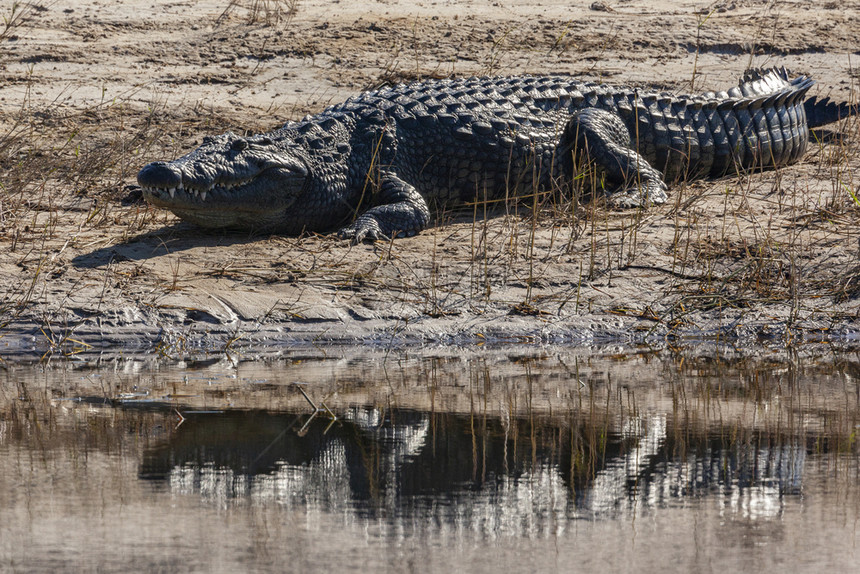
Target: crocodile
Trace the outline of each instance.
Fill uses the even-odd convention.
[[[718,177],[743,171],[780,167],[796,161],[806,152],[810,129],[851,114],[848,104],[806,96],[815,81],[804,75],[793,75],[784,68],[749,69],[731,90],[692,95],[580,81],[564,76],[530,76],[428,80],[369,91],[267,133],[249,136],[230,133],[206,138],[196,150],[173,161],[148,163],[139,173],[138,182],[147,201],[197,225],[210,228],[232,228],[291,235],[339,230],[339,235],[355,242],[412,235],[430,226],[431,208],[446,209],[471,202],[518,197],[572,181],[583,158],[598,168],[609,206],[620,208],[646,207],[667,202],[668,183],[687,178]]]

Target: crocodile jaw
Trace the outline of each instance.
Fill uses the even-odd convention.
[[[247,139],[229,133],[209,140],[194,152],[170,162],[154,162],[147,165],[140,171],[137,178],[146,200],[152,205],[169,210],[182,219],[207,228],[275,229],[287,214],[294,201],[303,191],[308,180],[308,169],[302,161],[278,148],[269,139],[261,136]]]
[[[205,228],[227,228],[260,229],[277,227],[278,222],[282,221],[296,197],[302,192],[306,178],[305,174],[282,168],[270,168],[251,178],[214,184],[205,187],[181,182],[174,186],[159,187],[145,184],[145,177],[139,177],[144,197],[151,205],[169,210],[182,219]]]

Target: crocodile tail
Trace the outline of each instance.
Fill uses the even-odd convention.
[[[757,95],[762,95],[788,93],[792,103],[804,97],[808,89],[812,87],[814,81],[804,76],[793,77],[792,73],[784,67],[765,69],[751,69],[746,71],[738,86],[728,91],[728,96],[741,97],[753,97]],[[828,98],[811,97],[803,102],[808,127],[813,128],[832,123],[852,115],[858,115],[858,108],[844,102],[835,102]],[[783,100],[779,98],[777,103],[782,104]]]
[[[858,115],[858,107],[849,104],[845,102],[834,102],[829,97],[820,99],[816,97],[808,98],[804,103],[804,107],[808,126],[814,128],[838,121],[853,115]]]
[[[780,68],[759,68],[749,69],[745,71],[737,87],[728,90],[727,94],[732,97],[753,97],[763,95],[767,95],[779,92],[791,86],[797,80],[792,78],[792,73],[784,67]]]

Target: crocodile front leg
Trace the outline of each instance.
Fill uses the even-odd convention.
[[[596,108],[586,108],[575,113],[566,126],[560,142],[559,148],[563,154],[563,162],[567,177],[573,177],[573,156],[581,154],[592,161],[605,172],[607,179],[618,186],[617,190],[609,193],[607,200],[610,205],[619,208],[646,207],[652,204],[661,204],[667,201],[667,187],[660,172],[649,164],[644,157],[633,149],[630,134],[623,120],[614,113]]]
[[[341,238],[349,239],[355,244],[368,240],[386,239],[397,236],[401,237],[414,235],[427,227],[430,219],[430,212],[425,200],[413,186],[403,181],[392,172],[382,171],[380,177],[377,205],[364,212],[351,224],[338,231]]]

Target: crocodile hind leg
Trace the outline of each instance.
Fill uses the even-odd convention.
[[[430,212],[425,200],[415,188],[389,171],[381,171],[378,192],[375,201],[376,205],[358,216],[353,223],[341,229],[339,233],[340,238],[349,239],[355,244],[368,240],[375,240],[414,235],[427,227],[430,219]]]
[[[566,126],[558,147],[562,155],[562,166],[567,177],[574,178],[574,156],[583,156],[594,163],[605,173],[607,180],[619,187],[608,194],[607,201],[611,206],[621,208],[646,207],[652,204],[661,204],[667,201],[667,187],[660,172],[649,164],[642,156],[633,149],[630,134],[623,120],[617,114],[598,108],[585,108],[573,114]]]

